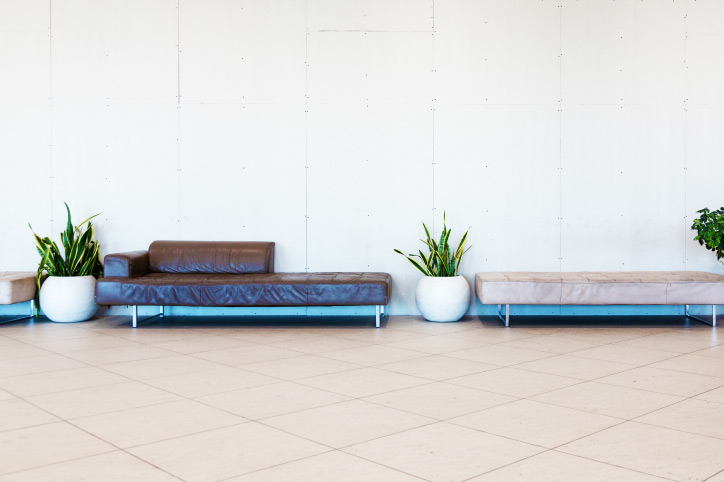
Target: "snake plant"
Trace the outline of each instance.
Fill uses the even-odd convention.
[[[717,259],[724,264],[724,206],[719,209],[712,211],[707,208],[699,210],[700,217],[694,220],[691,229],[697,231],[697,235],[693,238],[707,249],[713,251],[716,255]]]
[[[395,252],[406,257],[411,264],[418,270],[426,276],[437,277],[452,277],[457,276],[463,255],[471,248],[464,248],[464,245],[469,231],[466,231],[460,240],[455,250],[452,250],[449,243],[452,230],[447,228],[444,213],[444,222],[442,232],[438,242],[435,241],[424,222],[422,223],[426,237],[426,239],[420,239],[427,247],[429,252],[426,254],[420,249],[417,254],[406,255],[400,249],[394,249]]]
[[[57,244],[48,237],[40,238],[29,225],[35,241],[37,250],[41,257],[40,263],[37,271],[36,282],[39,294],[41,281],[44,274],[63,277],[92,275],[97,278],[104,274],[99,251],[100,245],[94,238],[94,232],[91,220],[99,214],[93,215],[76,226],[72,225],[71,212],[66,202],[67,221],[65,230],[60,233],[64,254],[62,254]]]

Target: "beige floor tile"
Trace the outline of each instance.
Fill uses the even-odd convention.
[[[20,397],[24,397],[62,391],[109,384],[127,382],[127,378],[109,372],[95,367],[78,368],[11,377],[0,378],[0,387]]]
[[[599,345],[602,343],[576,338],[568,338],[558,334],[553,335],[549,335],[532,337],[506,342],[501,346],[508,346],[532,350],[562,354],[569,353]]]
[[[379,365],[376,368],[387,370],[395,372],[439,381],[485,371],[499,368],[498,366],[456,358],[439,355],[431,355],[425,357]]]
[[[555,375],[563,376],[583,380],[591,380],[627,370],[637,367],[633,365],[626,364],[602,360],[597,360],[567,355],[561,355],[516,365],[516,368]]]
[[[628,387],[686,397],[691,397],[724,385],[724,378],[719,378],[647,367],[640,367],[635,369],[608,376],[597,380],[602,383]]]
[[[539,453],[541,448],[462,427],[442,422],[411,430],[349,447],[345,451],[372,461],[422,478],[434,482],[458,482]]]
[[[390,391],[402,389],[431,382],[429,380],[391,372],[370,367],[296,380],[301,384],[355,398],[360,398]]]
[[[0,457],[0,474],[9,473],[87,456],[108,452],[115,450],[112,446],[64,422],[59,422],[14,430],[0,432],[0,447],[2,447],[2,457]]]
[[[633,346],[682,353],[686,353],[701,350],[721,343],[715,331],[708,329],[704,332],[700,331],[687,331],[681,330],[626,340],[616,343],[629,346]]]
[[[247,345],[249,346],[203,352],[193,355],[199,358],[230,366],[240,366],[246,364],[264,362],[274,360],[299,356],[300,352],[270,346],[260,345]]]
[[[360,329],[339,328],[334,330],[333,336],[341,337],[347,339],[368,343],[389,343],[423,337],[427,335],[418,333],[384,328],[371,330],[367,326]]]
[[[670,479],[684,481],[703,480],[724,469],[724,440],[716,439],[633,422],[627,422],[571,443],[559,449],[560,451]]]
[[[485,327],[475,330],[470,330],[444,335],[451,338],[456,338],[486,344],[497,344],[537,336],[549,333],[539,333],[528,330],[505,328],[498,326],[493,327]]]
[[[243,365],[242,368],[270,376],[286,380],[292,380],[345,371],[358,368],[359,365],[315,355],[307,355],[291,358],[286,358],[264,362]]]
[[[702,356],[694,354],[687,354],[678,357],[662,361],[651,365],[652,368],[658,368],[690,373],[714,377],[724,377],[724,358],[720,358],[708,356]]]
[[[5,345],[0,348],[0,360],[8,360],[17,358],[32,357],[42,355],[50,355],[51,352],[34,346],[19,342],[15,342],[18,344]]]
[[[186,397],[192,398],[262,385],[279,382],[278,379],[270,377],[238,368],[222,366],[211,370],[196,371],[189,373],[184,372],[179,374],[145,380],[146,384]]]
[[[99,331],[99,333],[109,334],[113,336],[124,338],[135,342],[148,344],[192,338],[199,336],[199,330],[195,329],[176,327],[165,325],[154,325],[144,326],[134,329],[129,325],[119,327],[111,330]],[[130,322],[130,316],[127,320]]]
[[[189,482],[214,482],[329,451],[327,447],[312,442],[254,422],[253,422],[177,438],[138,447],[128,450],[133,454],[148,462]]]
[[[221,393],[197,398],[198,401],[253,420],[281,415],[348,400],[348,397],[309,387],[290,382],[282,382],[250,388]]]
[[[87,366],[85,364],[61,355],[52,354],[50,355],[33,356],[29,357],[9,359],[5,360],[0,363],[0,377],[10,377],[45,372],[84,367]]]
[[[481,325],[479,321],[467,318],[457,322],[447,323],[426,322],[422,317],[392,317],[388,319],[386,329],[392,329],[430,335],[441,335],[453,333],[457,333],[473,329],[479,329]]]
[[[702,350],[694,352],[692,354],[700,356],[714,357],[719,358],[724,358],[724,344],[719,345],[708,348]]]
[[[724,482],[724,470],[721,471],[714,476],[706,480],[706,482]]]
[[[92,337],[102,336],[102,334],[74,326],[48,322],[31,323],[19,324],[3,329],[3,334],[10,338],[33,344],[38,343],[77,338]]]
[[[476,348],[446,353],[447,356],[502,366],[508,366],[548,357],[555,356],[552,353],[499,345],[489,345]]]
[[[38,408],[31,404],[20,399],[17,398],[0,401],[0,431],[11,430],[59,421],[59,419],[43,410]]]
[[[231,479],[226,482],[271,482],[294,481],[334,482],[421,482],[423,480],[384,466],[338,451],[334,451],[299,460]]]
[[[630,419],[654,411],[682,400],[681,397],[594,382],[585,382],[585,383],[564,388],[533,397],[533,400],[624,419]]]
[[[143,406],[178,400],[178,396],[138,382],[127,382],[118,384],[101,386],[28,397],[28,401],[64,419],[70,419],[117,411]]]
[[[262,423],[325,445],[336,448],[340,448],[436,422],[429,418],[358,400],[351,400],[262,420]]]
[[[91,482],[95,481],[110,482],[178,482],[179,479],[156,468],[124,452],[117,451],[104,454],[63,462],[3,476],[0,476],[0,482]]]
[[[672,429],[713,437],[724,439],[724,404],[702,400],[689,399],[637,418],[635,421]]]
[[[136,380],[143,380],[179,374],[185,374],[197,371],[208,370],[221,367],[220,365],[209,361],[186,355],[177,355],[174,356],[149,359],[103,365],[102,368],[111,372]]]
[[[613,343],[658,333],[647,328],[638,328],[630,326],[624,327],[595,327],[578,326],[574,327],[567,327],[558,333],[560,336],[593,342],[599,344],[604,344]]]
[[[119,447],[124,448],[150,443],[247,422],[244,418],[189,400],[164,403],[75,419],[73,424],[102,439]]]
[[[610,344],[577,351],[569,354],[569,355],[599,360],[609,361],[641,366],[646,365],[673,357],[679,356],[679,353],[617,344]]]
[[[697,396],[696,399],[699,399],[716,402],[724,404],[724,387],[719,387],[719,388],[705,392]]]
[[[582,382],[576,379],[551,375],[512,368],[501,368],[466,376],[447,380],[447,382],[472,388],[518,397],[528,397],[559,389]]]
[[[494,406],[514,401],[516,398],[495,393],[444,383],[432,383],[404,389],[393,391],[365,398],[365,400],[382,405],[414,413],[439,420],[443,420],[473,412]]]
[[[71,352],[66,354],[67,357],[92,365],[106,365],[110,364],[165,357],[178,355],[174,352],[160,349],[155,347],[134,343],[133,345],[127,346]]]
[[[6,347],[14,345],[21,345],[24,343],[23,342],[1,335],[0,335],[0,347]],[[2,331],[3,327],[4,326],[0,325],[0,332]]]
[[[245,327],[242,326],[234,328],[226,333],[226,335],[232,337],[248,341],[252,343],[266,344],[279,342],[297,339],[313,337],[314,334],[306,332],[302,329],[296,328],[274,327]]]
[[[118,337],[102,335],[91,337],[76,338],[38,343],[33,346],[55,353],[64,354],[79,351],[127,346],[138,346],[137,343]]]
[[[476,412],[449,420],[452,423],[536,445],[552,448],[599,431],[622,422],[621,419],[571,409],[528,400],[520,400],[514,402]]]
[[[1,389],[0,390],[0,401],[5,400],[13,399],[16,398],[15,396]]]
[[[446,336],[423,336],[425,337],[414,338],[406,340],[389,343],[386,345],[391,347],[416,351],[431,354],[440,354],[482,346],[484,343],[477,341],[473,341],[462,338],[457,338]]]
[[[578,457],[553,451],[549,451],[471,479],[467,482],[601,482],[610,482],[614,481],[629,482],[662,482],[669,480]]]
[[[197,337],[153,343],[152,346],[166,350],[186,354],[204,352],[223,349],[234,348],[250,345],[250,342],[235,338],[218,336],[201,336]]]
[[[273,343],[271,345],[282,349],[291,350],[307,354],[315,354],[333,351],[360,347],[370,345],[367,342],[357,341],[336,336],[314,336]]]
[[[325,357],[366,366],[371,366],[428,356],[421,352],[396,348],[384,345],[369,345],[369,346],[326,352],[320,355]]]

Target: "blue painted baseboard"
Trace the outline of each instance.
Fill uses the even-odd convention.
[[[372,316],[376,313],[374,306],[342,306],[338,307],[267,307],[263,308],[247,307],[226,308],[208,307],[166,307],[167,315],[185,316],[282,316]],[[541,305],[510,305],[510,316],[532,315],[573,316],[577,315],[588,316],[641,316],[650,315],[667,316],[684,315],[684,306],[652,305],[639,305],[573,306]],[[30,309],[30,302],[11,305],[0,305],[0,316],[14,316],[27,314]],[[477,299],[467,314],[483,316],[496,316],[497,305],[481,305]],[[689,311],[693,314],[711,315],[711,305],[692,305]],[[131,307],[123,306],[110,307],[108,315],[131,315]],[[139,310],[139,317],[158,313],[158,308],[141,306]],[[414,315],[417,313],[403,313],[393,312],[392,315]]]

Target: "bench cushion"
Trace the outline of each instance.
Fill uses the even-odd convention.
[[[274,242],[220,241],[154,241],[150,246],[148,252],[148,271],[153,273],[204,274],[237,274],[274,273]]]
[[[476,274],[476,293],[482,304],[623,305],[645,305],[724,304],[724,276],[705,272],[687,271],[641,271],[639,272],[486,272]]]
[[[186,274],[152,273],[138,278],[112,277],[98,280],[96,287],[96,303],[106,305],[216,306],[330,306],[385,305],[390,301],[391,277],[386,273],[281,273],[234,275],[224,274]]]
[[[36,290],[36,273],[30,272],[0,272],[0,305],[12,304],[29,301],[34,298]]]

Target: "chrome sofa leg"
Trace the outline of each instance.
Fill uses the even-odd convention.
[[[380,322],[381,308],[382,310],[381,305],[376,305],[376,328],[379,328],[380,326]]]
[[[509,327],[509,304],[505,304],[506,310],[505,317],[503,317],[501,309],[502,309],[502,305],[498,303],[498,312],[497,314],[500,320],[503,322],[506,327]]]
[[[138,305],[132,305],[132,327],[137,328],[139,322],[138,317]],[[159,313],[151,316],[140,321],[142,322],[146,322],[155,318],[160,317],[164,317],[164,307],[160,306]]]
[[[716,327],[717,326],[716,305],[712,305],[712,321],[710,322],[706,320],[690,314],[689,309],[689,305],[685,305],[685,316],[711,326]]]

